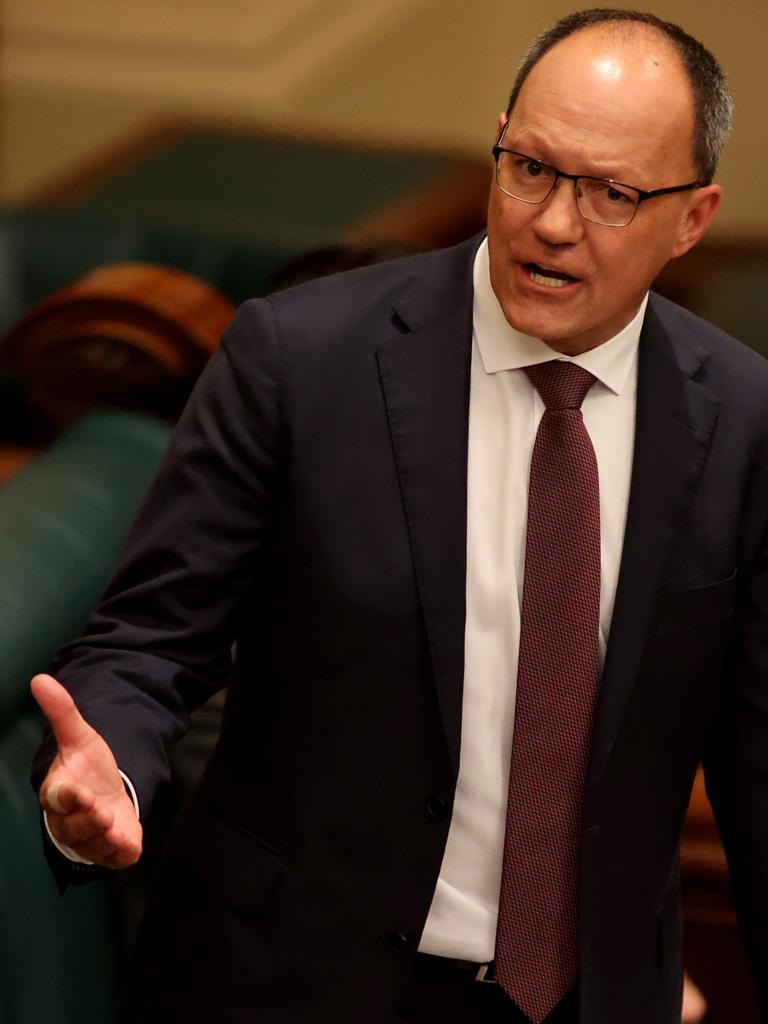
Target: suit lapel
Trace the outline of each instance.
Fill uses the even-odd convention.
[[[454,262],[441,267],[441,284],[433,289],[421,282],[398,304],[396,312],[405,332],[381,346],[377,353],[390,430],[441,716],[454,772],[458,773],[464,657],[466,566],[466,528],[467,454],[472,325],[472,262],[479,239],[449,252]]]
[[[610,755],[639,667],[644,644],[669,545],[680,528],[704,465],[717,418],[718,404],[697,379],[707,354],[692,337],[681,317],[673,333],[667,327],[675,313],[652,295],[640,340],[634,461],[623,552],[596,720],[589,783],[597,783]]]
[[[466,603],[466,525],[467,456],[472,324],[472,262],[479,238],[445,254],[431,279],[413,286],[394,310],[402,332],[378,348],[377,357],[439,705],[454,772],[459,770]],[[683,520],[707,456],[717,417],[718,403],[697,378],[707,356],[681,318],[670,331],[673,311],[652,295],[640,341],[634,459],[623,554],[596,719],[589,789],[599,780],[613,747],[638,671],[646,635],[669,546]]]

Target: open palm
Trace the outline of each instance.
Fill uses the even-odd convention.
[[[124,867],[138,860],[142,846],[142,828],[110,748],[100,735],[82,718],[67,690],[50,675],[38,675],[31,682],[32,693],[50,723],[58,744],[58,752],[40,789],[40,804],[46,811],[49,827],[56,840],[88,861],[110,868]]]

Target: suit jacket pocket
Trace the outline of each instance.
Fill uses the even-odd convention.
[[[270,844],[239,826],[224,819],[198,804],[189,814],[182,832],[167,855],[166,863],[172,862],[188,876],[192,884],[202,882],[221,900],[242,912],[253,915],[265,910],[283,868],[283,860],[279,851]]]
[[[664,590],[659,593],[651,623],[652,632],[706,627],[727,618],[733,609],[737,575],[735,571],[724,579],[706,585],[679,590]]]

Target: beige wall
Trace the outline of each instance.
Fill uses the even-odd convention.
[[[211,118],[230,117],[322,134],[388,141],[416,141],[485,154],[492,141],[496,113],[505,103],[513,72],[530,37],[575,4],[548,0],[538,5],[484,0],[256,0],[66,0],[4,0],[5,42],[2,66],[3,106],[0,197],[22,199],[49,177],[154,118],[182,114]],[[705,4],[698,0],[657,0],[653,13],[679,22],[714,50],[729,74],[737,105],[736,127],[720,176],[727,194],[716,228],[721,234],[768,235],[768,210],[763,181],[768,159],[768,105],[765,74],[768,7],[764,0],[733,0],[728,4]]]

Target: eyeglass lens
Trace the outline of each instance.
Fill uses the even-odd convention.
[[[575,181],[577,205],[582,215],[589,220],[609,226],[625,226],[633,219],[640,197],[633,189],[598,179],[583,177]],[[513,197],[525,202],[536,204],[544,201],[552,189],[557,176],[554,169],[529,157],[514,153],[501,151],[497,165],[497,181],[502,190]]]

